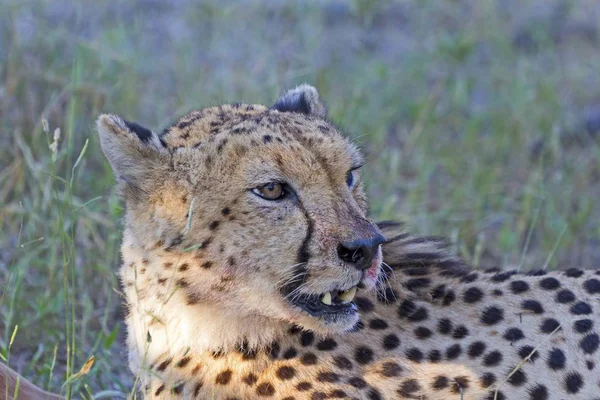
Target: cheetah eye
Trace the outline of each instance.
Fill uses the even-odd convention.
[[[264,199],[269,200],[277,200],[283,198],[286,194],[283,184],[275,182],[271,182],[267,184],[253,189],[252,188],[252,192],[257,195]]]
[[[346,182],[349,188],[352,189],[354,186],[356,182],[356,177],[357,171],[353,169],[348,172],[346,178]]]

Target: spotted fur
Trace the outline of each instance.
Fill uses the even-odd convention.
[[[304,85],[287,93],[271,108],[255,105],[227,105],[190,112],[159,135],[114,116],[101,116],[98,124],[102,146],[114,170],[127,209],[120,274],[125,292],[130,368],[141,380],[140,390],[146,398],[275,399],[598,399],[600,391],[600,273],[592,271],[534,272],[526,274],[499,270],[475,271],[448,252],[444,239],[408,235],[399,224],[384,222],[376,226],[366,218],[366,200],[360,182],[348,188],[348,172],[363,164],[358,150],[325,119],[325,111],[314,88]],[[320,293],[359,282],[361,287],[354,301],[359,310],[356,316],[321,321],[294,307],[289,296]],[[336,249],[341,241],[372,235],[384,233],[383,262],[362,272],[340,261]],[[254,195],[251,189],[274,180],[287,183],[294,193],[287,201],[269,202]]]

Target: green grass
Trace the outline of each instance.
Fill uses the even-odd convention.
[[[580,129],[587,108],[596,106],[600,92],[597,72],[600,68],[598,5],[590,1],[525,1],[512,8],[490,0],[473,2],[403,1],[387,2],[356,0],[347,8],[343,2],[287,2],[283,5],[250,1],[224,7],[215,2],[153,8],[127,3],[112,6],[105,2],[62,4],[52,2],[7,0],[0,4],[0,303],[0,357],[42,387],[78,397],[127,395],[133,380],[127,370],[117,277],[122,208],[111,190],[113,178],[99,148],[92,124],[99,112],[115,112],[157,130],[190,109],[225,102],[272,103],[284,89],[306,81],[316,86],[329,106],[331,118],[358,140],[370,159],[365,171],[374,217],[406,220],[415,232],[447,235],[455,241],[456,251],[478,267],[563,268],[571,265],[597,269],[600,259],[599,195],[600,149],[594,137]],[[93,354],[95,362],[89,373],[73,377]],[[56,127],[60,129],[56,153],[50,149]]]

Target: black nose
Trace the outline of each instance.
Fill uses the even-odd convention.
[[[368,269],[371,265],[374,256],[380,244],[384,243],[385,239],[382,235],[379,234],[370,238],[364,238],[348,241],[341,242],[338,247],[338,256],[343,261],[353,265],[360,270]]]

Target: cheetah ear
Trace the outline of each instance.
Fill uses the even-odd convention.
[[[165,170],[168,165],[169,152],[161,139],[153,132],[135,123],[129,122],[115,115],[103,114],[97,119],[97,127],[100,138],[101,147],[109,162],[116,176],[120,193],[127,199],[135,200],[146,193],[160,177],[161,172]]]
[[[316,116],[322,118],[326,118],[327,112],[326,107],[321,103],[319,93],[314,87],[307,84],[303,84],[286,92],[280,97],[272,108],[282,112],[293,112]]]

